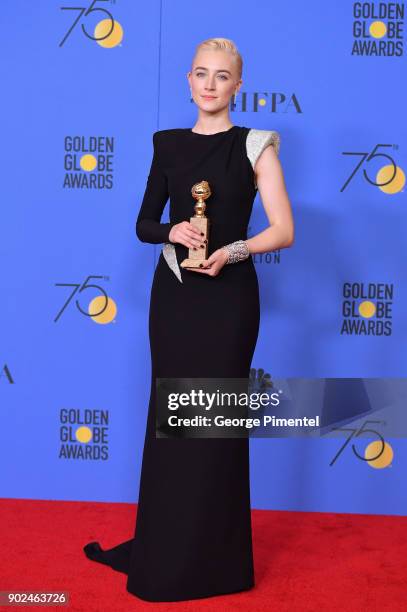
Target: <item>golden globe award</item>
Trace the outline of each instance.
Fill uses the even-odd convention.
[[[207,181],[201,181],[201,182],[194,184],[191,190],[192,195],[196,202],[194,207],[195,215],[190,218],[190,223],[203,233],[203,238],[205,239],[204,248],[189,248],[188,254],[188,258],[184,259],[180,264],[182,268],[195,268],[202,267],[203,260],[207,259],[208,253],[209,220],[205,215],[205,211],[206,207],[205,200],[210,197],[211,193],[210,187]]]

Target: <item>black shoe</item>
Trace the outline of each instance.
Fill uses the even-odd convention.
[[[83,548],[86,556],[90,559],[108,566],[117,571],[127,574],[130,565],[131,545],[133,540],[128,540],[110,549],[106,550],[102,549],[98,541],[87,543]]]
[[[87,557],[92,560],[97,561],[101,563],[108,564],[107,560],[104,556],[104,550],[100,546],[99,542],[95,541],[87,544],[83,547],[83,549]]]

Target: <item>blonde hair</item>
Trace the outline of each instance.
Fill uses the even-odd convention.
[[[205,40],[197,45],[195,52],[194,59],[200,49],[207,50],[221,50],[229,52],[235,59],[237,67],[238,74],[239,80],[242,75],[243,66],[243,62],[242,57],[238,50],[236,45],[232,40],[225,38],[211,38]]]

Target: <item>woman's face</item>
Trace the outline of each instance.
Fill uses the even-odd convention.
[[[199,50],[193,62],[192,69],[188,74],[189,83],[192,90],[192,96],[195,102],[201,109],[209,112],[214,111],[218,111],[228,106],[231,98],[240,87],[241,81],[238,76],[237,70],[236,61],[230,53],[220,50]]]

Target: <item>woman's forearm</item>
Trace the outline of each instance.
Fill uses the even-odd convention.
[[[136,228],[136,234],[140,241],[155,244],[169,242],[169,234],[174,223],[161,223],[153,219],[149,219],[139,218],[136,223],[135,230]]]
[[[273,224],[254,236],[245,241],[249,249],[249,253],[262,253],[288,247],[292,245],[294,240],[293,232],[286,228],[277,224]]]

